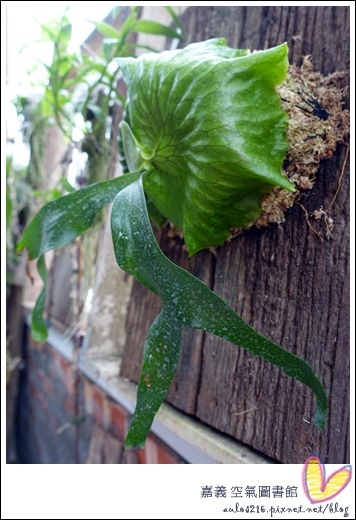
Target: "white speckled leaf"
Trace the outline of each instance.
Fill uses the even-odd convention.
[[[184,327],[199,328],[226,339],[235,344],[274,364],[291,377],[295,378],[309,387],[318,399],[315,423],[319,428],[323,428],[327,412],[327,398],[321,384],[307,363],[259,334],[239,316],[218,296],[211,291],[206,285],[186,271],[172,263],[161,251],[156,241],[150,225],[141,178],[118,194],[113,204],[111,220],[113,242],[116,259],[120,267],[132,275],[162,299],[162,310],[153,323],[146,338],[141,376],[139,384],[136,408],[125,444],[127,448],[142,447],[149,432],[153,420],[167,393],[176,371],[181,344],[182,331]]]
[[[144,180],[144,190],[159,212],[182,229],[190,255],[208,246],[221,245],[228,236],[230,228],[244,226],[260,216],[262,199],[276,184],[292,191],[293,187],[281,172],[282,163],[289,146],[286,136],[288,118],[280,106],[280,99],[274,88],[285,79],[288,65],[286,44],[260,52],[249,54],[228,47],[224,39],[215,39],[190,45],[182,50],[143,55],[138,58],[120,58],[119,61],[129,93],[127,117],[122,138],[132,140],[125,148],[137,151],[143,161],[141,168],[148,172]],[[132,128],[129,136],[126,123]],[[137,166],[137,156],[133,164]]]

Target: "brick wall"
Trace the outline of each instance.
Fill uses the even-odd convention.
[[[25,351],[25,368],[21,376],[17,422],[18,426],[17,450],[20,463],[39,464],[71,464],[75,463],[100,464],[174,464],[186,462],[154,434],[149,435],[144,449],[137,451],[123,451],[123,443],[130,420],[130,414],[92,381],[81,373],[79,386],[77,383],[76,373],[72,363],[50,345],[36,343],[29,336]],[[76,415],[76,392],[79,392],[79,415]]]

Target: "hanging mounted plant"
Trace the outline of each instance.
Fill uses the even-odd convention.
[[[318,399],[314,423],[319,428],[324,428],[328,405],[323,387],[307,363],[258,334],[221,299],[199,280],[167,259],[159,248],[151,228],[150,218],[162,223],[166,218],[181,230],[190,256],[207,247],[220,246],[239,229],[255,223],[265,225],[275,217],[259,222],[267,213],[266,208],[276,207],[276,200],[280,201],[278,219],[300,188],[299,177],[294,177],[296,161],[287,160],[288,179],[282,167],[291,144],[287,137],[289,118],[281,106],[281,94],[287,108],[298,104],[282,90],[294,91],[286,82],[288,64],[286,44],[260,52],[250,53],[228,47],[224,39],[214,39],[190,45],[182,50],[143,55],[138,58],[119,58],[118,62],[128,89],[125,118],[121,125],[121,151],[127,173],[115,179],[94,184],[52,202],[42,208],[25,231],[18,249],[28,248],[30,258],[38,258],[39,271],[46,286],[44,254],[71,241],[91,226],[98,211],[113,201],[111,219],[113,244],[118,265],[162,298],[162,311],[152,325],[146,339],[142,371],[138,389],[137,405],[125,444],[126,448],[143,447],[155,415],[165,398],[176,371],[181,344],[182,331],[186,327],[198,328],[224,338],[274,364],[287,374],[308,386]],[[33,312],[32,333],[36,340],[44,341],[48,335],[43,317],[44,291]]]

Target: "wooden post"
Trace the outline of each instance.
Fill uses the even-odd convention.
[[[282,463],[302,463],[316,449],[327,463],[349,463],[349,170],[347,165],[341,178],[346,146],[340,146],[333,158],[321,164],[315,187],[300,200],[308,212],[327,207],[338,193],[330,211],[334,226],[331,239],[323,241],[309,228],[302,208],[296,204],[287,214],[285,223],[264,229],[251,229],[218,250],[216,258],[206,250],[188,260],[179,239],[171,239],[164,230],[157,233],[162,248],[168,256],[207,283],[258,331],[307,361],[322,381],[330,400],[330,410],[326,428],[321,433],[312,425],[316,403],[312,394],[306,387],[282,374],[278,369],[241,349],[222,340],[197,331],[185,333],[180,365],[168,398],[170,403],[206,423],[240,440]],[[184,45],[214,37],[225,37],[230,46],[238,48],[265,49],[287,41],[290,49],[289,58],[291,63],[300,65],[303,56],[311,54],[315,68],[324,74],[349,69],[349,7],[222,7],[190,7],[182,16],[187,36]],[[135,281],[128,313],[126,345],[121,373],[137,381],[145,336],[159,308],[158,299]]]

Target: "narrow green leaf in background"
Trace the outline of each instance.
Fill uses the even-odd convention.
[[[180,39],[183,40],[184,40],[185,36],[183,27],[181,22],[179,18],[176,14],[174,10],[171,6],[165,6],[166,9],[172,18],[178,29],[178,31],[180,35]]]
[[[138,20],[134,26],[134,31],[140,33],[144,33],[165,36],[172,39],[176,38],[180,39],[182,35],[169,27],[164,25],[157,22],[145,20]]]
[[[117,40],[121,39],[122,35],[122,33],[118,31],[111,25],[107,23],[102,21],[99,21],[87,20],[91,23],[93,23],[98,32],[105,36],[109,38],[113,38]]]
[[[37,264],[37,270],[43,282],[44,286],[35,304],[34,308],[32,312],[31,327],[31,333],[34,340],[41,342],[45,341],[48,335],[47,325],[43,317],[44,310],[46,297],[47,281],[47,272],[44,255],[39,257]]]
[[[324,428],[328,404],[326,395],[321,384],[307,363],[260,335],[230,308],[226,303],[199,280],[170,261],[160,250],[152,231],[148,216],[141,177],[119,193],[113,204],[111,220],[114,249],[117,262],[121,268],[131,274],[147,287],[162,298],[163,309],[151,327],[145,343],[143,366],[138,389],[137,403],[129,433],[125,443],[126,448],[142,447],[157,411],[164,400],[176,370],[183,327],[191,327],[201,329],[226,339],[244,348],[277,366],[288,375],[302,382],[312,390],[317,398],[317,408],[314,421],[318,428]]]

